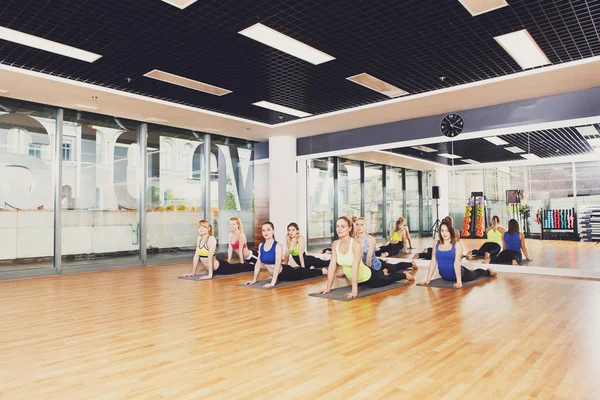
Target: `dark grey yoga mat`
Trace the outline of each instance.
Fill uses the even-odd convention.
[[[213,274],[213,276],[211,280],[214,279],[218,279],[232,276],[236,276],[246,274],[250,274],[254,272],[252,271],[245,271],[234,274]],[[197,274],[195,275],[190,277],[182,276],[178,276],[179,279],[191,280],[196,281],[200,281],[202,277],[207,276],[207,274]]]
[[[355,299],[361,298],[400,287],[407,286],[408,283],[401,281],[389,285],[381,287],[374,288],[368,287],[359,287],[358,291],[358,295]],[[332,289],[330,293],[326,294],[311,293],[309,296],[330,299],[334,300],[349,301],[354,299],[347,299],[344,295],[351,292],[351,285],[339,288]]]
[[[423,285],[419,283],[417,286],[430,287],[444,288],[456,290],[453,286],[456,282],[454,281],[448,281],[441,278],[436,278],[438,279],[431,280],[429,285]],[[475,285],[484,280],[491,278],[493,276],[484,276],[476,279],[477,280],[462,283],[462,288],[463,288]]]
[[[272,279],[268,279],[257,281],[254,285],[238,284],[237,286],[250,288],[254,289],[265,290],[269,290],[277,288],[296,284],[308,281],[325,278],[325,274],[320,276],[317,276],[301,280],[293,281],[278,281],[274,287],[265,289],[263,285],[270,283]]]

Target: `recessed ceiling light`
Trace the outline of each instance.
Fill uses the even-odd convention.
[[[541,158],[534,154],[522,154],[521,156],[526,159],[530,160],[534,160],[539,159]]]
[[[154,69],[143,76],[161,81],[184,87],[206,93],[221,96],[232,92],[231,91],[208,84],[166,72]]]
[[[498,146],[509,145],[509,143],[497,137],[484,137],[483,139],[487,140],[489,142]]]
[[[221,133],[222,131],[223,130],[212,128],[204,128],[200,129],[201,131],[217,133]]]
[[[169,121],[167,120],[158,118],[150,117],[151,118],[147,118],[144,120],[148,122],[159,123],[166,123]]]
[[[426,146],[420,145],[416,146],[414,146],[411,148],[418,150],[429,153],[436,152],[438,152],[438,150]]]
[[[399,88],[381,80],[373,76],[366,73],[362,73],[357,75],[345,78],[353,82],[387,96],[393,98],[408,94],[409,93]]]
[[[239,32],[240,34],[291,55],[316,65],[336,59],[335,58],[323,52],[268,27],[260,23],[258,23]]]
[[[477,164],[480,162],[470,159],[461,159],[461,161],[469,164]]]
[[[476,16],[485,13],[507,6],[509,4],[504,0],[458,0],[469,12],[472,16]]]
[[[303,117],[311,116],[311,114],[301,111],[284,106],[283,106],[266,101],[254,102],[253,105],[261,107],[275,111],[295,116],[302,118]]]
[[[494,38],[509,54],[521,67],[522,69],[526,69],[545,65],[552,64],[534,40],[526,29],[522,30],[494,37]]]
[[[457,155],[446,153],[440,153],[439,156],[440,156],[451,159],[459,159],[462,157]]]
[[[198,0],[161,0],[164,2],[176,7],[180,9],[184,9],[197,1]]]
[[[59,43],[24,33],[4,27],[0,27],[0,39],[46,51],[92,63],[103,56],[97,54]]]
[[[594,126],[581,126],[583,127],[578,127],[576,128],[579,133],[584,137],[593,137],[599,134],[599,133]]]
[[[79,104],[76,104],[72,106],[73,109],[77,109],[92,110],[97,110],[100,108],[96,106],[95,106]]]
[[[506,150],[516,154],[521,153],[525,153],[525,150],[522,150],[521,148],[514,146],[513,147],[509,147],[503,148]]]

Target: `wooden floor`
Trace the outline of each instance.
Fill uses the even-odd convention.
[[[409,286],[350,302],[339,302],[306,296],[324,286],[323,280],[268,291],[252,290],[235,286],[248,277],[238,276],[204,282],[187,281],[175,278],[191,268],[186,263],[124,270],[0,282],[0,398],[7,399],[328,399],[551,399],[600,399],[600,346],[600,282],[552,277],[504,274],[479,285],[457,291]],[[425,270],[418,270],[417,281],[423,278]]]

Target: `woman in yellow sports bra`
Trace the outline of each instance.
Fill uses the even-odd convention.
[[[305,238],[300,233],[299,227],[294,221],[287,226],[288,234],[286,240],[287,245],[283,260],[283,264],[288,264],[290,255],[299,266],[303,268],[326,268],[329,264],[329,260],[325,260],[312,256],[306,254],[305,249]]]
[[[386,245],[380,247],[374,254],[378,257],[391,257],[401,253],[408,254],[411,247],[412,249],[412,243],[409,231],[406,225],[406,220],[401,216],[396,222],[393,230],[391,233],[390,242]]]
[[[485,256],[485,253],[489,253],[491,257],[495,257],[501,252],[502,248],[502,238],[504,233],[506,232],[504,228],[500,227],[500,218],[495,214],[492,218],[492,225],[486,229],[487,241],[482,245],[480,249],[471,251],[467,253],[467,258],[470,259],[476,257],[481,257]]]
[[[414,282],[414,277],[405,274],[399,271],[395,271],[388,275],[384,275],[383,271],[376,271],[366,266],[362,261],[363,249],[361,245],[354,237],[352,221],[344,216],[338,219],[336,223],[336,229],[339,239],[334,242],[332,246],[332,255],[328,271],[327,287],[319,293],[330,293],[335,276],[336,265],[340,265],[346,277],[351,281],[352,289],[351,293],[346,294],[346,298],[355,298],[358,294],[358,287],[364,285],[371,287],[379,287],[386,286],[400,280],[406,279]]]
[[[192,273],[184,276],[195,276],[199,263],[207,271],[207,275],[200,278],[202,280],[211,279],[214,274],[228,275],[243,272],[249,272],[254,270],[254,266],[250,264],[232,264],[223,260],[217,260],[215,256],[216,252],[217,241],[213,234],[211,224],[206,220],[201,220],[198,224],[198,237],[196,243],[196,252],[193,258],[193,268]]]

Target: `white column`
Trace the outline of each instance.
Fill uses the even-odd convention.
[[[307,160],[299,160],[297,163],[297,222],[303,235],[307,237],[307,166]]]
[[[269,202],[270,220],[275,225],[276,239],[282,241],[286,233],[286,227],[291,222],[296,222],[302,225],[303,221],[298,221],[298,189],[296,167],[296,138],[284,136],[278,136],[269,138]]]
[[[439,204],[439,217],[440,221],[445,217],[449,215],[449,172],[447,168],[435,169],[433,174],[434,184],[435,186],[439,186],[440,195]],[[437,217],[435,216],[436,211],[435,208],[433,210],[433,218]],[[435,200],[434,202],[434,207],[435,207]]]

